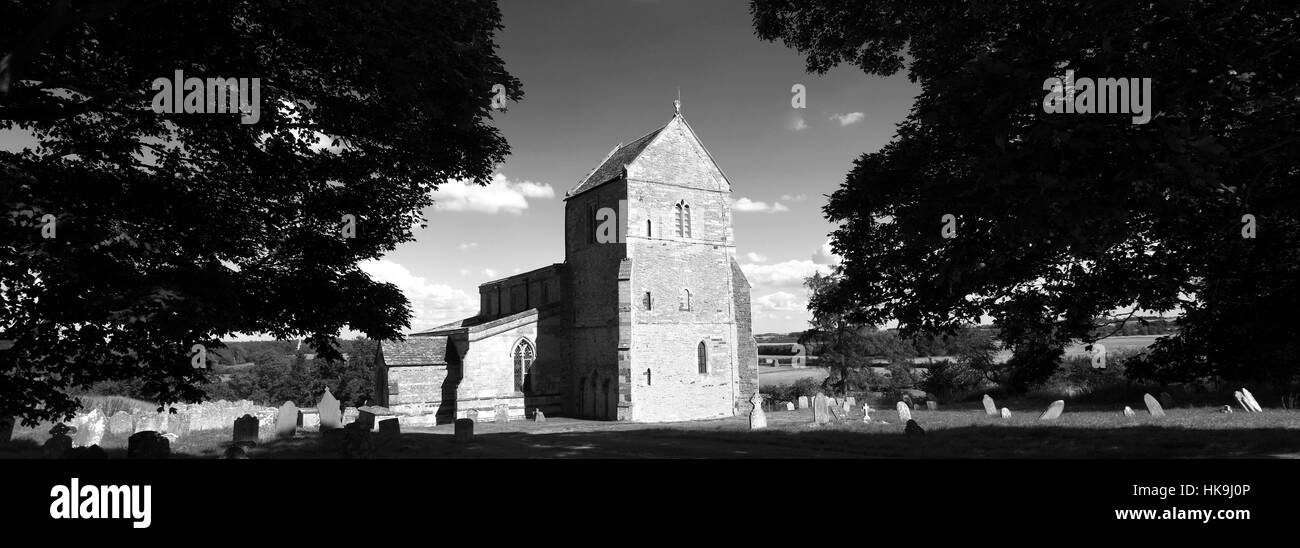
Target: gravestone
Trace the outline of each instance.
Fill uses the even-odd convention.
[[[358,409],[354,407],[346,407],[343,411],[341,417],[341,423],[345,425],[355,421],[358,417],[359,413]]]
[[[1148,393],[1144,394],[1144,402],[1149,412],[1152,417],[1164,417],[1165,413],[1162,406],[1153,396]]]
[[[108,430],[111,434],[116,435],[130,434],[134,432],[133,416],[123,411],[118,411],[109,419],[108,426]]]
[[[852,408],[851,404],[848,399],[847,399],[842,402],[842,407],[841,409],[844,417],[846,418],[852,412]]]
[[[934,411],[938,410],[938,403],[933,400],[927,400],[926,404],[929,411]]]
[[[765,414],[762,408],[762,395],[756,391],[750,399],[752,406],[750,417],[750,429],[754,430],[766,428],[767,424]]]
[[[1124,409],[1124,415],[1127,417],[1135,417],[1136,415],[1135,411],[1131,408],[1131,407],[1127,406]]]
[[[912,399],[910,395],[911,394],[904,394],[902,397],[902,401],[908,405],[910,408],[912,405]]]
[[[359,424],[361,428],[370,431],[374,431],[376,424],[376,413],[369,407],[363,407],[358,409],[358,413],[356,418],[353,423]]]
[[[903,401],[899,401],[896,406],[898,415],[900,422],[904,422],[912,420],[911,410],[907,403]]]
[[[994,400],[987,394],[983,396],[983,405],[987,416],[992,417],[998,416],[999,412],[996,406]]]
[[[1218,411],[1221,413],[1225,413],[1229,414],[1233,413],[1233,408],[1229,405],[1225,405]]]
[[[1065,402],[1062,400],[1056,400],[1050,404],[1047,410],[1046,410],[1040,415],[1039,420],[1054,420],[1060,417],[1064,409]]]
[[[832,419],[836,422],[843,422],[847,420],[848,414],[842,406],[836,405],[830,405],[829,409]]]
[[[320,416],[319,412],[308,412],[300,411],[300,423],[297,425],[307,431],[318,430],[320,429]]]
[[[392,441],[400,438],[400,423],[398,418],[389,418],[380,421],[378,425],[379,437],[385,441]]]
[[[795,409],[795,404],[792,402],[785,402],[786,410],[789,411],[794,411]]]
[[[166,417],[160,413],[145,411],[139,416],[135,422],[135,432],[154,431],[159,432],[164,430]]]
[[[275,421],[275,430],[276,436],[282,439],[289,439],[293,437],[295,433],[298,421],[299,412],[293,401],[286,401],[278,410]]]
[[[1001,409],[1000,414],[1001,418],[1006,419],[1012,418],[1011,417],[1011,413],[1008,408],[1004,407],[1002,408]]]
[[[856,397],[851,396],[845,397],[846,408],[851,409],[857,407]]]
[[[917,411],[919,411],[920,406],[920,402],[913,402],[912,406],[912,410]]]
[[[1174,401],[1171,395],[1167,392],[1162,392],[1159,396],[1158,400],[1162,407],[1162,409],[1165,407],[1174,407]]]
[[[502,424],[509,422],[509,409],[508,404],[498,404],[494,406],[494,422]]]
[[[233,443],[238,444],[256,444],[258,440],[259,422],[257,418],[247,414],[234,421],[233,428]]]
[[[809,407],[809,400],[807,396],[799,396],[798,401],[798,409],[805,409]]]
[[[169,440],[156,431],[143,431],[134,434],[128,438],[127,459],[159,459],[170,458],[170,445]]]
[[[12,432],[14,427],[15,419],[11,417],[0,417],[0,447],[5,447],[10,443],[12,436]]]
[[[1246,412],[1251,412],[1252,410],[1245,400],[1244,394],[1239,390],[1235,391],[1233,395],[1235,399],[1243,408]]]
[[[914,420],[909,419],[906,424],[905,429],[905,434],[911,436],[920,435],[924,435],[925,433],[924,429]]]
[[[317,406],[319,418],[320,431],[342,428],[342,415],[338,401],[330,392],[327,387]]]
[[[62,459],[68,451],[72,449],[72,438],[65,433],[60,433],[54,435],[45,442],[42,448],[42,452],[43,458],[50,459]]]
[[[102,412],[97,408],[91,410],[88,414],[74,418],[74,423],[77,429],[77,433],[73,438],[73,447],[87,447],[91,445],[97,445],[101,441],[106,428],[104,416]]]
[[[345,459],[368,459],[372,454],[373,446],[371,429],[367,427],[365,422],[359,420],[344,426],[344,439],[341,457]]]
[[[870,423],[871,419],[870,415],[871,409],[867,403],[863,403],[862,407],[863,415],[864,415],[863,420],[864,423]]]
[[[535,409],[534,414],[534,422],[546,422],[546,417],[543,412],[543,411],[539,409]]]
[[[813,399],[813,407],[814,423],[818,425],[825,424],[830,421],[829,400],[824,394],[819,392]]]
[[[473,441],[474,431],[474,420],[465,418],[455,420],[454,425],[454,440],[459,443],[468,443]]]
[[[1241,390],[1247,404],[1249,405],[1252,412],[1262,412],[1262,407],[1258,403],[1251,392],[1245,388]]]

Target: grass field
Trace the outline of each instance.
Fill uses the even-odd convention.
[[[846,423],[812,427],[811,411],[768,412],[769,429],[750,432],[746,418],[649,425],[553,418],[545,422],[479,423],[474,444],[455,444],[451,425],[408,429],[397,442],[376,451],[377,458],[1153,458],[1300,458],[1300,411],[1269,410],[1259,414],[1220,414],[1209,408],[1173,408],[1164,419],[1155,419],[1143,412],[1131,419],[1116,410],[1070,409],[1057,421],[1041,422],[1036,419],[1042,407],[1035,403],[1012,409],[1012,419],[986,418],[978,404],[914,413],[914,417],[928,432],[924,437],[905,436],[894,412],[873,411],[873,419],[883,419],[890,424],[864,424],[858,415]],[[297,439],[272,442],[252,449],[251,458],[338,458],[320,447],[318,433],[306,432]],[[209,431],[181,439],[173,450],[178,458],[216,458],[229,440],[229,431]],[[0,458],[39,458],[44,431],[28,431],[9,448],[0,450]],[[124,457],[125,438],[106,437],[103,444],[111,458]]]

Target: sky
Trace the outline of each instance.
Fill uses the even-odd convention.
[[[919,88],[900,75],[882,79],[845,65],[821,76],[806,73],[804,58],[790,48],[756,38],[746,0],[501,0],[504,27],[495,40],[508,71],[522,82],[524,98],[491,119],[512,148],[486,188],[448,181],[435,193],[426,228],[414,227],[414,238],[380,259],[360,265],[372,278],[396,284],[410,300],[413,309],[412,332],[477,314],[479,283],[563,261],[563,195],[617,146],[665,125],[674,114],[673,101],[680,96],[682,112],[732,184],[734,232],[738,259],[752,286],[754,332],[798,332],[808,328],[807,296],[802,279],[835,263],[826,239],[833,227],[820,213],[828,195],[839,186],[859,155],[881,149],[893,136],[896,124],[904,119]],[[31,137],[0,134],[0,147],[21,148]],[[795,85],[804,87],[804,109],[792,105]]]
[[[436,192],[427,229],[416,229],[416,239],[366,267],[372,276],[398,284],[412,301],[415,330],[477,313],[477,286],[495,278],[563,261],[563,195],[613,149],[669,122],[680,89],[682,112],[732,183],[736,255],[751,283],[755,333],[806,330],[809,317],[802,279],[834,262],[825,243],[832,226],[820,213],[828,195],[840,185],[858,155],[879,149],[892,138],[896,124],[905,117],[918,88],[901,75],[889,78],[871,77],[852,67],[842,67],[823,76],[806,73],[803,57],[781,44],[761,41],[754,34],[747,1],[504,0],[500,3],[505,28],[496,39],[507,70],[522,81],[524,96],[492,120],[513,149],[486,189],[453,183]],[[805,108],[792,108],[795,84],[805,86]]]

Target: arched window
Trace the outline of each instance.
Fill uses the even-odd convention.
[[[533,345],[527,338],[518,341],[512,352],[514,364],[514,371],[516,390],[520,392],[529,392],[531,388],[531,371],[533,363],[535,359],[535,353]]]
[[[684,200],[675,204],[676,228],[676,235],[679,237],[691,237],[691,219],[690,206]]]
[[[645,310],[652,310],[652,296],[650,291],[646,291],[643,296],[643,305]]]
[[[691,294],[689,289],[683,289],[679,299],[679,309],[683,311],[690,311],[692,306],[691,299]]]
[[[707,374],[708,372],[707,351],[705,343],[702,341],[698,343],[697,352],[698,370],[699,374]]]

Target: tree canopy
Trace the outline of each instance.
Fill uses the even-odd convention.
[[[278,1],[49,0],[37,2],[0,2],[0,131],[33,141],[24,150],[0,150],[0,306],[0,338],[14,343],[0,354],[0,412],[33,421],[68,414],[77,406],[67,390],[111,379],[141,379],[158,402],[198,399],[205,371],[190,367],[192,345],[220,346],[220,339],[236,333],[262,333],[278,338],[306,338],[324,358],[338,358],[333,340],[347,327],[376,340],[397,337],[412,315],[398,287],[373,280],[357,267],[410,239],[437,185],[452,178],[486,184],[509,148],[490,121],[493,98],[521,99],[521,84],[506,71],[493,40],[502,19],[494,2],[473,0],[356,2],[305,0]],[[237,114],[155,113],[153,82],[179,71],[196,78],[258,78],[260,115],[255,123],[243,123]]]
[[[806,55],[808,71],[821,74],[845,62],[875,76],[904,72],[920,88],[911,111],[885,148],[862,154],[823,210],[836,225],[831,248],[844,258],[839,296],[825,301],[860,321],[879,324],[895,318],[904,330],[943,330],[990,315],[999,325],[1002,339],[1040,366],[1067,340],[1094,338],[1098,323],[1118,310],[1183,311],[1179,333],[1165,338],[1130,373],[1160,380],[1185,380],[1205,376],[1285,381],[1296,373],[1300,326],[1289,317],[1300,304],[1300,127],[1300,6],[1290,3],[1190,0],[1159,2],[917,2],[897,0],[801,2],[756,0],[750,5],[757,36],[780,41]],[[1045,113],[1047,82],[1068,72],[1080,78],[1150,78],[1152,117],[1144,124],[1125,114]],[[1245,238],[1246,219],[1253,219],[1256,232]]]

